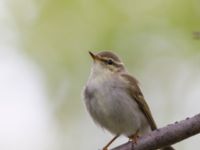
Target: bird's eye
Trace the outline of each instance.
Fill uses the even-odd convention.
[[[112,65],[113,63],[113,62],[110,58],[108,61],[107,59],[107,64]]]

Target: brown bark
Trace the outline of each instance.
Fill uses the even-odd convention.
[[[170,145],[174,144],[192,136],[196,135],[196,134],[200,133],[200,114],[198,114],[191,118],[186,118],[186,119],[179,122],[175,122],[174,124],[170,124],[165,127],[152,131],[151,133],[140,138],[139,137],[138,143],[133,145],[133,143],[132,142],[128,142],[122,145],[112,149],[113,150],[153,150],[157,149]]]

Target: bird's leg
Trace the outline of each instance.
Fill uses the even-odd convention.
[[[104,146],[103,150],[109,150],[107,149],[119,136],[120,135],[116,135],[113,139],[112,138],[106,146]]]
[[[129,140],[133,142],[135,144],[137,144],[139,136],[139,130],[137,130],[133,135],[129,136]]]

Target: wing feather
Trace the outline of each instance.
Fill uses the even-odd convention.
[[[126,83],[132,86],[127,86],[128,88],[129,93],[132,97],[137,102],[139,107],[146,117],[150,125],[152,130],[155,130],[157,127],[155,122],[152,116],[152,114],[147,103],[146,102],[142,93],[138,85],[138,81],[133,77],[131,75],[127,74],[123,73],[125,74],[121,74],[121,76],[128,82]]]

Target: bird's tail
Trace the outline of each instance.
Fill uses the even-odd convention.
[[[173,147],[169,146],[165,147],[160,150],[175,150]]]

